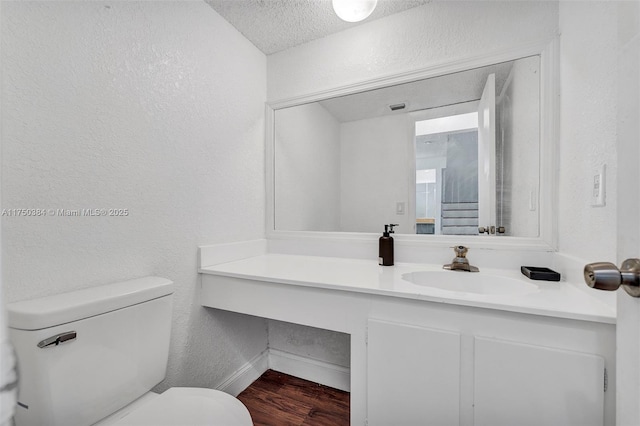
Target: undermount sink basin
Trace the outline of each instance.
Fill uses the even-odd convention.
[[[535,292],[538,288],[536,285],[512,278],[496,275],[477,273],[454,271],[421,271],[403,274],[402,279],[416,285],[434,288],[448,291],[480,294],[489,295],[522,295]]]

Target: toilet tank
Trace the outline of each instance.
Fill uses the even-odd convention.
[[[159,277],[147,277],[138,279],[80,290],[37,299],[12,303],[7,306],[10,337],[17,354],[20,377],[16,426],[50,425],[55,426],[88,426],[116,411],[144,394],[164,379],[168,357],[171,323],[173,282]]]

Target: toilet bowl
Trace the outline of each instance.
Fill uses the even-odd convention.
[[[201,388],[174,387],[161,394],[149,393],[105,419],[92,426],[143,426],[204,425],[244,425],[252,425],[251,417],[246,407],[237,399],[221,391]]]
[[[249,426],[253,424],[247,408],[237,399],[219,390],[188,387],[173,387],[158,395],[149,391],[164,379],[168,358],[171,323],[173,283],[165,278],[148,277],[139,279],[85,289],[43,298],[13,303],[7,306],[10,336],[18,357],[20,377],[16,426],[48,425],[53,426],[106,426],[110,425],[127,426],[175,426],[190,425]]]

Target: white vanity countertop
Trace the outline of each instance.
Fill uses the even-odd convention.
[[[379,266],[375,260],[369,260],[275,254],[266,254],[236,261],[200,268],[199,273],[298,286],[371,294],[491,309],[555,317],[615,324],[616,316],[615,308],[591,296],[570,283],[528,280],[519,270],[506,270],[483,268],[476,275],[495,275],[520,281],[523,285],[533,285],[538,287],[528,294],[507,295],[503,294],[483,294],[445,290],[411,283],[402,278],[403,274],[421,271],[443,271],[441,265],[399,263],[393,266]],[[452,274],[472,274],[465,272],[444,271]]]

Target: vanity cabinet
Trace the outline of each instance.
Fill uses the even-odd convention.
[[[609,308],[568,283],[541,283],[537,292],[521,296],[444,293],[404,281],[403,275],[426,269],[405,264],[383,269],[375,262],[294,255],[261,255],[231,262],[229,256],[236,247],[213,247],[217,261],[205,257],[200,263],[216,265],[201,269],[200,299],[203,306],[350,334],[350,367],[347,373],[352,425],[515,426],[611,426],[615,425],[615,315]],[[309,360],[306,378],[330,386],[336,376],[334,366],[320,363]],[[608,370],[609,391],[604,392],[604,367]],[[242,371],[256,371],[255,367],[248,365]]]
[[[367,417],[369,426],[412,425],[540,426],[602,426],[604,421],[605,362],[602,356],[562,349],[502,340],[498,338],[472,335],[408,324],[370,319],[368,323],[367,342]]]

